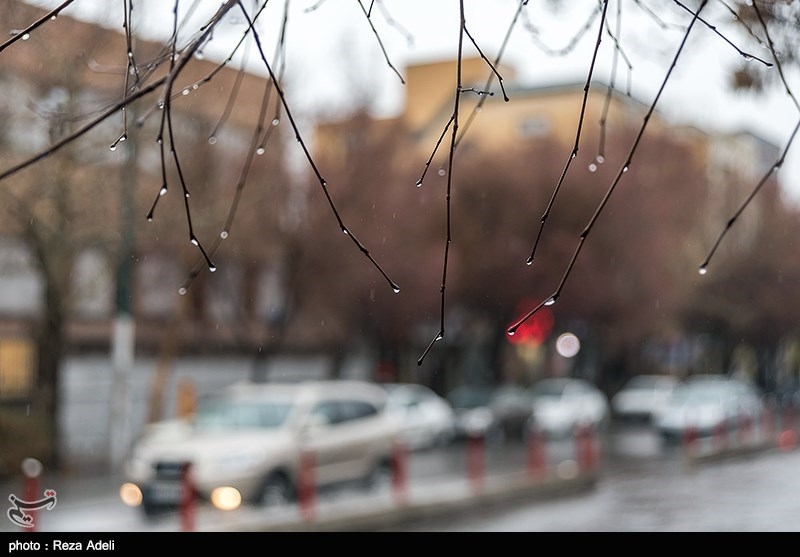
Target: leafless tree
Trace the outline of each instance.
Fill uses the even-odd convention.
[[[246,175],[278,123],[298,143],[305,166],[314,179],[318,198],[313,202],[327,207],[333,217],[330,228],[344,234],[388,292],[401,293],[401,282],[388,272],[368,242],[361,242],[359,226],[343,219],[338,191],[303,131],[290,94],[283,81],[285,32],[291,29],[288,0],[276,11],[264,1],[225,0],[197,26],[186,28],[182,2],[145,4],[150,16],[170,19],[172,31],[159,52],[143,54],[135,50],[134,22],[140,6],[135,0],[121,0],[116,7],[123,15],[124,48],[115,54],[124,68],[124,82],[117,98],[28,158],[6,162],[0,170],[0,186],[46,163],[47,159],[74,146],[81,139],[94,134],[113,146],[126,140],[133,129],[152,121],[160,151],[151,171],[160,177],[147,218],[160,219],[164,200],[176,195],[188,234],[184,241],[193,246],[197,261],[179,291],[186,293],[200,274],[216,271],[240,210],[244,180],[238,183],[210,243],[197,231],[194,177],[185,165],[193,146],[179,132],[178,111],[186,92],[213,86],[217,71],[199,77],[191,72],[196,60],[216,37],[221,24],[234,16],[243,22],[241,36],[232,42],[228,56],[218,67],[226,66],[247,47],[252,49],[268,84],[251,117],[252,140],[241,149],[241,176]],[[800,126],[800,106],[784,72],[796,61],[796,24],[800,3],[795,0],[743,1],[648,2],[641,0],[626,2],[593,1],[586,23],[574,34],[594,37],[595,48],[587,66],[584,95],[591,89],[601,42],[611,41],[615,63],[628,60],[620,26],[626,11],[642,12],[664,28],[677,26],[679,38],[663,68],[663,76],[657,92],[615,171],[597,174],[606,180],[604,191],[571,247],[564,246],[571,254],[553,288],[505,331],[511,335],[538,311],[561,300],[564,289],[578,268],[587,241],[618,197],[625,196],[625,181],[636,172],[653,114],[676,66],[686,57],[703,55],[688,48],[689,39],[701,31],[714,36],[740,55],[743,65],[735,74],[737,86],[757,87],[775,83],[784,89],[797,110],[785,117],[798,122],[774,161],[732,211],[699,264],[700,275],[712,268],[714,256],[728,233],[765,187],[771,187]],[[456,80],[452,85],[452,111],[442,124],[438,142],[430,146],[431,158],[418,161],[417,185],[425,192],[430,169],[439,155],[444,154],[444,234],[441,240],[441,270],[438,292],[439,325],[429,344],[418,359],[420,365],[436,343],[445,338],[451,276],[453,227],[451,199],[463,179],[457,154],[483,99],[496,95],[513,104],[513,95],[508,94],[500,69],[507,42],[496,52],[488,52],[470,30],[470,14],[463,0],[459,0],[458,46],[453,56],[459,66]],[[540,223],[519,273],[525,272],[526,264],[540,265],[540,252],[555,215],[569,196],[570,178],[584,142],[584,105],[574,107],[580,116],[571,151],[563,154],[563,170],[554,178],[548,202],[526,208]],[[30,39],[50,26],[59,26],[62,12],[82,0],[66,0],[13,29],[0,47],[0,61],[23,50]],[[401,22],[393,21],[387,0],[358,1],[362,23],[375,34],[375,47],[401,85],[405,81],[374,22],[379,19],[402,33]],[[486,86],[479,90],[465,86],[461,78],[461,62],[467,50],[478,53],[486,63]],[[505,34],[522,27],[535,38],[535,29],[525,15],[533,1],[521,0]],[[266,43],[263,28],[276,22],[267,18],[281,18],[279,40]],[[108,122],[122,122],[120,133],[108,137]],[[197,202],[218,204],[220,199],[196,197]],[[551,1],[546,4],[557,12],[562,2]],[[321,0],[306,9],[319,9],[328,2]],[[465,98],[480,99],[468,110]],[[569,39],[563,49],[551,49],[553,56],[570,47]],[[612,82],[607,93],[617,94],[617,84]],[[231,91],[231,103],[239,102],[236,90]],[[199,3],[193,3],[188,11],[200,10]]]

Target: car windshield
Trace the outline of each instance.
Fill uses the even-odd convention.
[[[205,430],[228,430],[258,428],[278,428],[286,421],[292,407],[291,401],[283,400],[248,402],[228,400],[214,400],[201,405],[195,417],[195,424],[197,428]]]
[[[477,388],[459,388],[450,393],[447,398],[455,408],[474,408],[488,405],[491,399],[491,391]]]
[[[566,386],[566,382],[556,381],[541,381],[532,387],[531,393],[534,398],[558,398],[562,397]]]
[[[719,403],[722,399],[725,392],[724,386],[714,385],[692,385],[694,386],[678,388],[673,394],[670,400],[670,406],[697,406],[709,404]]]
[[[653,390],[661,386],[669,386],[669,383],[663,378],[648,376],[636,376],[631,379],[628,382],[625,386],[625,390]]]

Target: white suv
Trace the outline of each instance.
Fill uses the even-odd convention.
[[[371,487],[390,485],[394,444],[399,434],[397,422],[385,412],[386,392],[375,384],[349,379],[292,383],[237,383],[213,398],[202,400],[195,415],[190,420],[176,420],[149,425],[134,447],[125,467],[126,483],[120,493],[126,504],[141,505],[146,513],[178,506],[184,493],[183,473],[187,468],[197,497],[223,508],[235,508],[239,503],[280,504],[294,500],[298,492],[301,459],[310,455],[314,485],[318,487],[361,480]]]

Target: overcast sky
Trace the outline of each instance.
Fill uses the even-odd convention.
[[[346,107],[367,93],[378,115],[391,115],[400,109],[405,89],[391,65],[402,75],[407,64],[456,57],[459,37],[459,0],[385,0],[373,6],[371,21],[377,29],[381,44],[372,30],[357,0],[291,0],[287,40],[287,90],[292,93],[288,100],[299,111],[331,111]],[[730,44],[706,28],[698,24],[658,103],[658,110],[681,123],[692,124],[709,131],[753,130],[783,149],[800,117],[789,96],[781,88],[766,97],[731,93],[725,83],[731,68],[747,62]],[[608,33],[603,34],[594,76],[607,83],[613,78],[620,91],[630,90],[639,101],[651,104],[663,81],[691,16],[676,3],[665,0],[623,0],[620,22],[617,1],[609,1],[606,23],[619,42],[621,55],[614,58],[614,41]],[[548,10],[549,0],[529,0],[525,17],[517,20],[501,59],[517,70],[517,80],[531,86],[586,81],[597,39],[600,17],[597,0],[570,0],[567,7],[555,12]],[[466,27],[488,59],[496,59],[519,6],[519,0],[464,0]],[[166,0],[133,0],[140,31],[156,38],[169,32],[173,2]],[[741,50],[767,60],[770,53],[751,38],[736,35],[727,27],[733,21],[721,3],[711,2],[704,16]],[[207,51],[208,57],[226,58],[230,45],[242,35],[244,20],[234,12],[233,18],[219,29]],[[779,177],[793,198],[800,203],[800,138],[796,139]],[[266,9],[262,34],[269,57],[287,0],[271,0]],[[195,10],[194,23],[182,29],[186,38],[220,6],[220,0],[180,1],[181,12]],[[66,12],[82,17],[115,5],[121,13],[122,1],[78,0]],[[786,68],[792,92],[800,96],[800,71]],[[479,54],[465,36],[464,56]],[[50,6],[61,4],[60,0],[30,0],[36,4]],[[370,0],[361,0],[361,6],[370,7]]]

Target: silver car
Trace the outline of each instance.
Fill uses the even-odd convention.
[[[233,385],[218,396],[202,401],[192,419],[158,423],[149,426],[136,444],[125,466],[126,483],[121,493],[126,504],[141,505],[146,513],[179,505],[186,485],[182,480],[187,469],[197,497],[221,508],[234,508],[243,503],[278,504],[292,501],[297,496],[302,462],[308,463],[308,471],[317,487],[357,481],[373,487],[390,485],[393,453],[398,435],[396,423],[386,412],[387,393],[375,384],[359,381],[308,381],[299,383],[273,384],[244,383]]]
[[[564,438],[576,433],[579,427],[588,427],[596,431],[604,429],[608,424],[610,416],[610,407],[605,393],[588,380],[570,377],[552,377],[539,380],[531,388],[533,414],[529,425],[550,438]]]
[[[684,383],[675,389],[664,407],[655,414],[653,423],[663,440],[677,443],[690,431],[701,437],[710,437],[721,431],[733,431],[746,422],[753,423],[761,416],[764,409],[762,398],[757,388],[747,382],[726,376],[714,374],[703,374],[688,377]]]
[[[622,421],[635,421],[650,422],[654,414],[663,408],[673,391],[680,384],[680,379],[674,375],[660,374],[642,374],[632,376],[612,398],[611,403],[613,415]]]
[[[405,444],[411,450],[421,450],[449,444],[455,438],[455,412],[450,403],[427,386],[421,384],[407,383],[385,383],[380,385],[388,392],[387,409],[396,419],[402,431]]]

